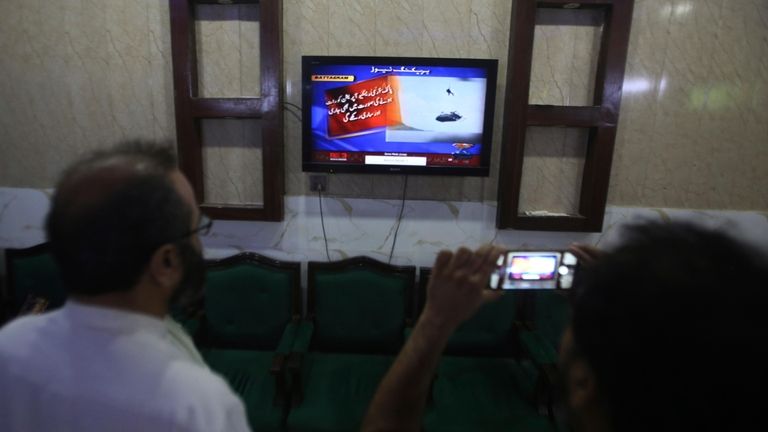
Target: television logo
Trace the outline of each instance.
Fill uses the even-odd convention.
[[[355,82],[355,75],[312,75],[311,78],[312,81],[327,82]]]
[[[348,159],[348,153],[346,152],[330,152],[329,155],[329,159],[332,161],[347,161]]]

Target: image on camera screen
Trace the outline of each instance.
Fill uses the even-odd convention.
[[[538,280],[551,280],[555,279],[557,262],[557,255],[541,255],[535,256],[517,255],[512,257],[508,269],[508,280],[527,280],[531,281]]]

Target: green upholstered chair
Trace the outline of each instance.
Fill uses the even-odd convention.
[[[360,423],[381,379],[388,369],[402,345],[409,320],[414,291],[415,267],[388,265],[367,257],[356,257],[331,263],[312,262],[308,263],[308,290],[307,317],[296,340],[290,366],[293,404],[287,420],[287,429],[291,431],[359,431]]]
[[[204,313],[195,335],[195,340],[205,361],[211,368],[227,379],[233,390],[243,398],[251,428],[255,430],[283,430],[288,398],[284,364],[293,342],[300,318],[300,263],[278,261],[253,253],[242,253],[219,261],[209,262],[204,297]]]
[[[541,361],[556,362],[557,358],[557,353],[562,335],[570,321],[571,315],[571,309],[569,297],[570,291],[550,290],[540,290],[532,293],[532,308],[528,308],[528,316],[525,320],[525,325],[540,341],[548,346],[549,356]]]
[[[32,247],[23,249],[5,249],[5,260],[7,279],[3,300],[5,307],[5,316],[9,318],[16,316],[31,303],[41,299],[47,302],[47,309],[53,309],[58,308],[65,302],[67,295],[58,267],[50,252],[48,243],[43,243]]]
[[[500,300],[484,305],[475,315],[460,326],[450,338],[446,347],[445,354],[457,356],[466,355],[472,356],[505,357],[518,355],[517,330],[520,324],[517,319],[519,306],[515,295],[505,295]],[[423,308],[426,301],[426,290],[431,274],[431,269],[427,267],[420,267],[419,272],[420,277],[418,288],[416,314],[413,318],[414,322]]]
[[[507,293],[497,301],[483,306],[475,315],[460,326],[449,340],[439,364],[432,386],[423,424],[425,431],[489,431],[506,430],[549,431],[554,429],[551,420],[548,416],[540,414],[536,401],[539,370],[533,362],[521,356],[518,334],[521,324],[518,319],[520,305],[516,294]],[[417,313],[423,308],[431,270],[422,266],[420,273]]]
[[[525,293],[525,301],[523,325],[519,333],[520,337],[521,347],[527,357],[533,362],[539,373],[536,385],[536,398],[542,408],[547,410],[549,416],[554,416],[555,395],[556,387],[558,354],[560,342],[563,333],[570,322],[571,310],[569,296],[571,291],[549,290],[538,290]]]

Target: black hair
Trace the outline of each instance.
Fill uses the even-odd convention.
[[[192,209],[186,204],[173,185],[170,175],[178,166],[171,146],[154,143],[133,141],[121,144],[110,150],[96,152],[76,163],[66,170],[58,184],[46,222],[46,229],[52,252],[60,268],[63,280],[70,293],[89,296],[132,289],[138,281],[155,249],[166,243],[175,243],[190,231]]]
[[[760,253],[722,233],[686,224],[647,223],[625,229],[626,240],[620,247],[600,258],[594,266],[583,269],[574,292],[573,333],[576,352],[584,358],[594,372],[602,401],[617,431],[680,430],[733,430],[737,424],[749,424],[761,416],[767,381],[766,316],[768,309],[768,264]]]

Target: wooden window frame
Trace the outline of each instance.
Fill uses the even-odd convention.
[[[190,180],[201,209],[212,217],[218,219],[281,221],[283,217],[284,173],[283,136],[282,51],[282,0],[245,1],[239,0],[221,2],[209,0],[170,0],[171,37],[176,126],[180,169]],[[198,98],[198,90],[195,24],[195,4],[259,4],[260,28],[260,55],[261,97],[213,98]],[[230,205],[205,203],[204,189],[202,139],[200,123],[201,119],[221,119],[225,118],[246,119],[257,119],[261,121],[263,206]]]
[[[517,0],[512,12],[502,145],[498,193],[497,227],[524,230],[597,232],[602,230],[607,198],[612,160],[620,107],[629,40],[634,0],[583,0],[579,1],[553,0],[542,1],[530,0]],[[532,105],[528,103],[537,8],[563,8],[570,9],[575,7],[589,9],[600,9],[604,11],[604,21],[598,58],[593,106],[572,106]],[[531,216],[520,214],[519,203],[527,128],[533,126],[590,128],[579,200],[579,216]]]

